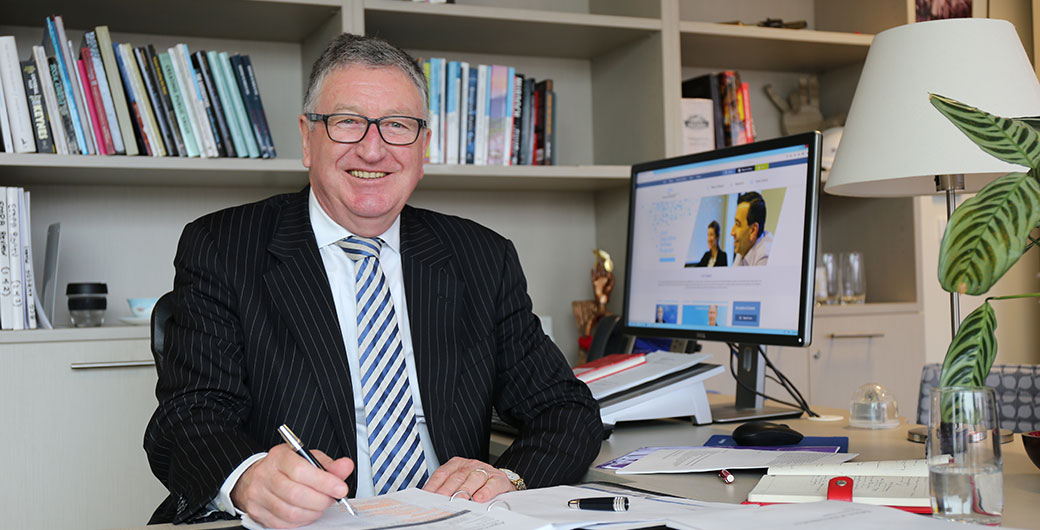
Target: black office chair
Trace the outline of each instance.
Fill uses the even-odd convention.
[[[165,333],[166,327],[173,314],[175,300],[173,292],[166,292],[156,303],[151,314],[150,326],[151,330],[151,349],[155,363],[156,371],[161,375],[165,341]]]

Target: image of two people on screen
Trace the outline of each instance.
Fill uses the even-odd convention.
[[[685,267],[764,266],[768,264],[773,240],[773,229],[776,225],[786,188],[774,189],[706,197],[701,200],[686,260]],[[724,240],[720,237],[721,227],[718,219],[732,219],[730,238]],[[776,205],[769,211],[767,204]],[[733,256],[732,262],[728,262],[729,255]]]

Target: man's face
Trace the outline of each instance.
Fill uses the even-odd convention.
[[[430,137],[430,129],[423,129],[415,143],[405,146],[386,145],[373,124],[361,142],[353,144],[338,144],[329,139],[323,123],[311,123],[301,115],[299,122],[303,145],[303,164],[310,169],[310,183],[320,205],[334,221],[358,235],[371,237],[381,234],[390,227],[423,176],[423,160]],[[396,67],[373,67],[357,64],[335,70],[326,76],[320,89],[315,110],[319,114],[354,113],[374,118],[390,115],[401,115],[425,118],[423,96],[408,75]]]
[[[718,309],[716,305],[710,305],[708,311],[708,326],[717,326]]]
[[[734,225],[731,231],[731,235],[734,239],[735,253],[745,256],[752,247],[757,237],[757,225],[748,226],[747,219],[750,204],[746,202],[742,202],[737,205]]]

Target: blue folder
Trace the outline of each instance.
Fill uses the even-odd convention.
[[[799,443],[790,445],[778,446],[783,448],[808,447],[828,446],[832,447],[837,446],[840,453],[848,453],[849,438],[845,436],[821,437],[823,436],[805,436]],[[703,445],[709,447],[747,447],[745,446],[740,446],[733,440],[732,436],[715,434],[711,436]],[[755,447],[759,449],[774,449],[778,447]]]

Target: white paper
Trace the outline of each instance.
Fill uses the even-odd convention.
[[[493,527],[497,530],[550,530],[553,526],[548,522],[496,507],[488,510],[488,506],[458,498],[451,500],[447,496],[426,492],[415,488],[375,497],[350,500],[351,505],[357,513],[357,517],[350,515],[338,504],[333,504],[318,521],[304,527],[308,529],[324,529],[361,530],[404,527],[440,530],[481,530]],[[266,530],[247,515],[242,518],[242,525],[251,530]]]
[[[771,466],[766,473],[772,475],[823,475],[838,476],[842,475],[877,476],[928,477],[928,466],[926,460],[921,459],[913,460],[874,461],[862,462],[848,462],[836,465],[813,464],[793,466],[789,465],[781,465]]]
[[[838,464],[855,458],[859,453],[823,453],[804,451],[766,451],[760,450],[705,447],[689,447],[657,450],[614,472],[619,474],[678,473],[713,471],[724,469],[745,469],[766,468],[777,465],[826,464]]]
[[[681,102],[683,142],[683,154],[691,154],[715,150],[714,102],[710,99],[704,98],[683,98]]]
[[[852,492],[853,502],[882,505],[924,507],[930,506],[929,487],[929,477],[895,476],[852,476],[853,485]],[[780,502],[809,502],[826,500],[828,487],[833,475],[764,475],[748,496],[748,501],[769,503]]]
[[[684,354],[660,351],[646,354],[646,363],[628,369],[605,378],[587,384],[594,398],[598,400],[637,386],[643,383],[655,380],[667,375],[696,365],[710,358],[710,354]]]

